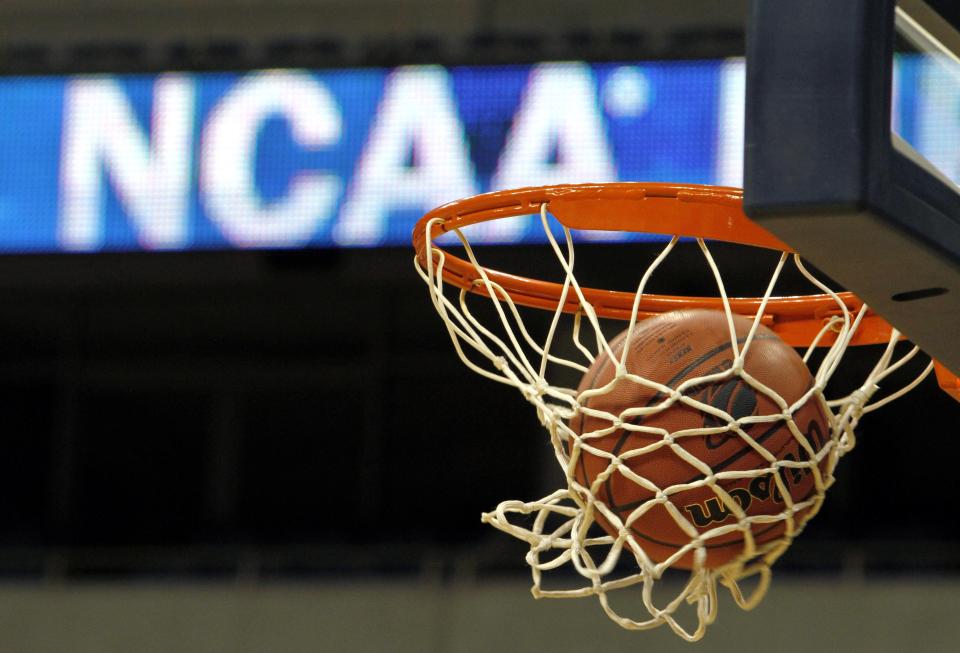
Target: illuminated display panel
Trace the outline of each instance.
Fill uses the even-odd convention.
[[[263,248],[408,246],[412,226],[422,213],[444,202],[490,190],[548,183],[622,180],[741,184],[744,80],[741,60],[610,64],[549,63],[530,66],[416,67],[314,71],[294,70],[226,73],[0,78],[0,252],[110,251]],[[898,131],[910,134],[913,146],[960,149],[960,117],[933,134],[913,129],[908,121],[926,114],[919,62],[898,82]],[[487,239],[507,243],[530,242],[543,236],[529,221],[488,231]]]
[[[948,47],[944,45],[909,14],[898,9],[895,26],[900,39],[896,42],[899,52],[894,55],[894,100],[891,115],[891,126],[894,133],[893,145],[900,152],[942,181],[957,183],[960,179],[960,85],[960,57]]]

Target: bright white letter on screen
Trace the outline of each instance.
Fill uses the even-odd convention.
[[[492,181],[492,189],[500,189],[563,183],[616,181],[617,172],[605,133],[604,121],[599,107],[597,86],[589,66],[581,63],[564,63],[538,65],[532,71],[520,106],[514,120]],[[488,224],[489,238],[509,240],[526,226],[521,220],[503,220]]]
[[[65,87],[58,238],[64,248],[76,250],[95,250],[103,245],[104,175],[109,175],[119,199],[145,248],[180,248],[185,245],[191,166],[191,142],[194,105],[193,81],[185,75],[163,75],[155,82],[150,133],[144,133],[123,90],[117,82],[108,78],[71,80]]]
[[[467,152],[465,135],[455,109],[448,73],[440,67],[409,67],[398,69],[388,77],[383,96],[338,223],[333,230],[333,238],[342,245],[374,245],[383,238],[390,212],[397,209],[416,209],[424,211],[451,200],[475,194],[474,171]]]
[[[201,169],[201,195],[207,214],[233,244],[240,246],[291,246],[305,244],[332,214],[342,186],[339,176],[317,172],[301,173],[292,178],[286,197],[268,203],[258,194],[255,177],[256,148],[259,132],[265,120],[277,115],[288,121],[294,141],[303,148],[321,148],[339,141],[342,129],[341,114],[334,98],[324,85],[306,73],[270,71],[249,75],[230,90],[212,111],[202,138]]]
[[[719,113],[717,123],[717,139],[715,168],[716,172],[716,183],[725,186],[741,187],[743,182],[744,115],[745,109],[745,65],[742,59],[725,61],[721,68]]]

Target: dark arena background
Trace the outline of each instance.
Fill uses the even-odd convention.
[[[746,1],[486,0],[99,0],[87,2],[7,0],[0,10],[0,650],[21,652],[484,651],[682,650],[686,645],[664,628],[633,634],[608,621],[595,599],[533,601],[524,544],[479,522],[503,499],[542,497],[564,480],[534,410],[514,391],[474,375],[459,362],[414,267],[409,237],[416,218],[438,204],[488,190],[561,181],[663,181],[741,185]],[[753,612],[741,612],[726,595],[703,650],[954,650],[960,627],[951,609],[960,596],[960,532],[956,512],[959,407],[928,380],[910,395],[862,419],[857,448],[841,461],[824,508],[775,567],[770,596]],[[960,147],[960,111],[948,116],[935,133],[912,122],[936,105],[906,60],[898,97],[902,135]],[[585,244],[578,266],[595,267],[609,284],[632,287],[637,256],[650,257],[655,242]],[[547,247],[528,226],[490,236],[492,255],[503,261],[531,261]],[[751,260],[731,260],[733,279],[751,280]],[[853,351],[849,369],[866,368],[870,352]]]

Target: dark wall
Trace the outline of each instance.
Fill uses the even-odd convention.
[[[521,571],[516,563],[523,546],[479,523],[479,514],[507,498],[534,499],[558,487],[561,477],[533,410],[516,391],[477,377],[458,361],[406,249],[272,253],[0,258],[0,376],[4,453],[0,461],[0,564],[8,573],[45,573],[53,550],[69,573],[234,572],[252,550],[278,572],[415,569],[426,556],[472,555],[494,568]],[[928,381],[912,395],[863,419],[860,445],[842,461],[827,504],[783,564],[803,568],[833,569],[845,555],[865,555],[872,567],[897,569],[919,564],[909,542],[925,541],[925,564],[948,568],[960,531],[949,514],[958,407]],[[642,248],[584,247],[580,263],[597,284],[623,285]],[[838,383],[852,385],[878,351],[853,351]],[[663,282],[697,287],[695,268],[680,261]],[[498,263],[529,261],[532,247],[491,251]],[[734,258],[733,278],[749,279],[752,262]]]
[[[6,453],[0,461],[0,542],[12,547],[169,546],[322,545],[460,542],[477,536],[480,512],[512,492],[532,497],[539,482],[536,446],[541,443],[535,416],[514,392],[482,382],[460,367],[405,249],[344,251],[3,259],[0,264],[7,272],[0,296],[0,383]]]

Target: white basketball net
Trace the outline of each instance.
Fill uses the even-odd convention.
[[[574,273],[574,245],[570,230],[563,227],[563,239],[555,238],[547,203],[541,204],[540,224],[563,272],[563,293],[544,338],[538,342],[524,323],[523,315],[508,293],[488,277],[463,231],[454,230],[489,297],[444,285],[443,272],[446,254],[429,240],[439,217],[426,226],[425,266],[415,263],[462,362],[482,376],[515,387],[536,409],[567,481],[565,486],[536,501],[502,501],[494,511],[482,515],[483,521],[527,543],[535,597],[566,598],[596,596],[607,615],[625,629],[644,630],[665,624],[685,640],[699,640],[717,615],[717,582],[728,588],[738,606],[750,610],[762,600],[770,582],[770,568],[821,505],[838,459],[855,446],[854,430],[861,416],[914,388],[934,368],[932,362],[915,381],[878,401],[869,402],[882,380],[917,354],[918,347],[896,356],[897,331],[860,387],[848,395],[829,399],[822,394],[868,309],[852,313],[837,294],[812,275],[797,256],[783,253],[772,274],[746,343],[733,338],[734,365],[726,371],[687,380],[674,389],[630,373],[604,336],[596,311],[582,292]],[[605,355],[618,362],[615,380],[626,378],[661,391],[666,399],[652,410],[665,410],[679,401],[708,412],[727,424],[694,432],[685,429],[684,436],[732,431],[765,457],[769,465],[745,472],[715,472],[675,443],[666,431],[659,446],[668,446],[702,472],[701,481],[660,488],[631,469],[630,460],[650,453],[651,447],[612,454],[590,443],[618,429],[645,429],[629,420],[638,409],[606,416],[610,428],[579,434],[569,427],[570,419],[583,409],[575,389],[556,385],[548,377],[560,368],[585,373],[597,356]],[[808,364],[816,345],[829,334],[836,336],[814,372],[814,388],[792,406],[744,371],[743,361],[782,271],[790,261],[817,289],[836,300],[837,315],[824,320],[822,331],[803,356]],[[701,403],[683,392],[693,386],[736,376],[772,398],[783,410],[781,418],[808,455],[803,461],[779,460],[752,439],[731,415]],[[657,563],[631,534],[630,525],[655,503],[663,504],[690,541],[668,558]],[[773,479],[783,499],[782,513],[749,516],[719,483],[732,477]],[[671,494],[707,485],[737,520],[707,530],[699,529],[670,501]],[[597,497],[601,482],[615,470],[655,495],[623,518]],[[825,445],[815,451],[793,421],[793,410],[810,399],[824,402],[831,429]],[[710,541],[738,530],[743,533],[743,554],[720,568],[703,566]],[[640,275],[629,325],[631,332],[637,321],[638,306],[652,275],[679,243],[675,235]],[[608,459],[608,467],[588,488],[576,480],[575,464],[582,451]],[[696,241],[712,273],[733,335],[732,312],[721,274],[705,240]],[[815,489],[803,502],[792,499],[783,477],[798,472],[813,474]],[[761,545],[754,541],[751,526],[757,523],[783,522],[783,537]],[[543,583],[550,572],[564,569],[582,580],[575,587],[545,590]],[[686,577],[679,592],[661,598],[666,573]],[[576,358],[558,355],[559,335],[568,329]],[[474,302],[484,302],[493,308],[495,324],[482,325]],[[631,606],[626,617],[610,604],[614,589]],[[580,311],[571,316],[560,310],[572,293],[580,300]],[[676,571],[676,561],[692,554],[693,564],[690,571]],[[618,532],[615,538],[596,525],[597,513]],[[687,603],[695,619],[677,612]],[[753,577],[752,590],[747,593],[743,580]]]

